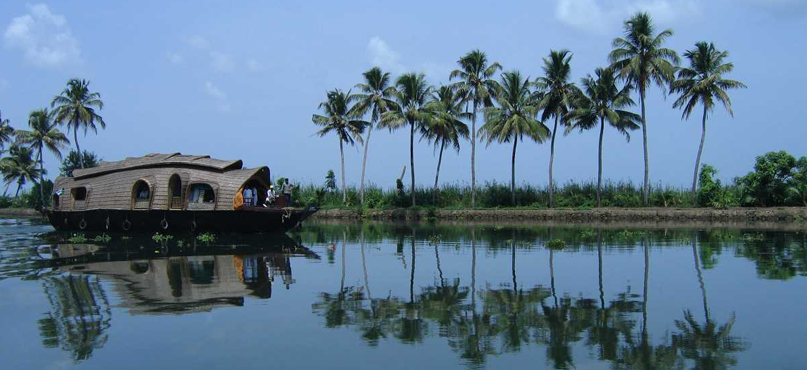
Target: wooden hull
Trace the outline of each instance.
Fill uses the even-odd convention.
[[[220,211],[174,210],[97,210],[75,211],[45,211],[49,221],[57,231],[125,233],[150,233],[207,232],[230,233],[283,233],[296,227],[304,220],[316,211],[316,209],[290,209],[251,207],[240,210]]]

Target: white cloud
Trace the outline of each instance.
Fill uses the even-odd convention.
[[[205,81],[204,88],[204,92],[218,102],[218,109],[222,112],[228,112],[231,110],[231,106],[228,101],[226,93],[217,87],[210,81]]]
[[[379,37],[375,36],[370,39],[367,46],[367,51],[370,57],[371,64],[394,73],[401,73],[405,71],[404,67],[400,62],[400,55],[389,47],[387,43]]]
[[[666,26],[682,18],[696,16],[701,12],[696,0],[565,0],[556,0],[555,18],[570,27],[593,33],[609,33],[621,27],[623,21],[638,11],[647,11],[659,25]]]
[[[233,58],[229,55],[221,52],[215,51],[211,51],[209,54],[211,61],[211,66],[215,69],[221,72],[233,72],[235,64]]]
[[[263,70],[263,65],[258,61],[254,59],[249,59],[246,61],[246,65],[249,71],[254,72],[259,72]]]
[[[397,74],[408,72],[423,72],[429,80],[438,81],[446,79],[452,68],[450,65],[437,63],[426,61],[417,66],[412,68],[402,63],[400,54],[389,46],[384,40],[377,36],[370,39],[367,45],[367,50],[371,65],[380,67],[386,72]]]
[[[5,46],[10,49],[17,49],[22,50],[26,61],[37,67],[52,68],[57,68],[67,64],[77,63],[81,62],[81,52],[77,42],[70,29],[64,16],[52,13],[47,5],[43,4],[27,5],[29,13],[12,19],[4,34]]]
[[[170,51],[166,53],[166,57],[168,61],[172,64],[179,65],[184,63],[184,59],[182,55],[178,53]]]
[[[186,40],[187,44],[197,49],[204,50],[208,49],[210,47],[210,43],[204,38],[200,36],[196,35],[195,35]]]

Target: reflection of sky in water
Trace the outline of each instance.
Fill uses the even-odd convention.
[[[209,247],[162,249],[149,239],[109,247],[63,246],[53,256],[80,256],[80,262],[42,270],[30,236],[49,227],[3,220],[0,224],[0,315],[6,333],[0,339],[0,354],[5,368],[41,368],[64,365],[86,368],[233,368],[364,368],[465,367],[474,363],[491,368],[513,367],[640,368],[644,362],[663,368],[682,364],[691,368],[696,357],[706,369],[735,364],[737,368],[797,368],[804,358],[799,345],[807,339],[802,310],[807,304],[804,276],[807,271],[804,232],[656,230],[594,229],[575,228],[464,226],[308,225],[297,235],[310,251],[271,248],[266,240],[259,248],[244,244]],[[553,238],[566,241],[565,249],[552,251],[546,247]],[[643,307],[646,271],[648,279],[646,316]],[[38,248],[42,258],[49,258],[47,246]]]

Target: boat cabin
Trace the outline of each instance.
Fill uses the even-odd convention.
[[[162,154],[155,153],[140,157],[131,157],[117,162],[103,162],[97,167],[75,170],[72,177],[58,177],[54,183],[53,209],[61,211],[116,210],[206,210],[233,210],[251,207],[263,207],[267,202],[267,191],[271,183],[270,170],[266,167],[244,168],[241,160],[218,160],[208,156],[184,155],[180,153]]]

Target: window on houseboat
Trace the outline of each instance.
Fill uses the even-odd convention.
[[[136,186],[136,200],[139,201],[148,201],[150,198],[150,189],[148,185],[145,181],[139,181],[137,185]]]
[[[85,187],[80,187],[76,188],[73,188],[71,191],[74,201],[82,201],[86,200],[86,198],[87,192]]]
[[[211,203],[215,202],[215,194],[213,188],[208,184],[192,184],[191,191],[189,201],[192,203]]]

